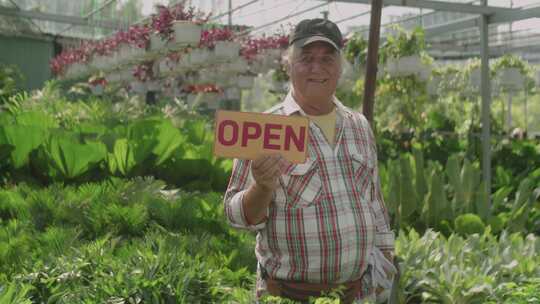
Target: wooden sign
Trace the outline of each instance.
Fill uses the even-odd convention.
[[[228,111],[216,110],[215,126],[214,155],[223,157],[247,159],[255,159],[261,155],[268,154],[281,154],[284,158],[293,163],[304,163],[307,156],[309,121],[307,117],[241,112]]]

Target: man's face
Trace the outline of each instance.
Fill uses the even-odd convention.
[[[323,42],[314,42],[302,48],[300,54],[292,60],[290,72],[291,80],[294,87],[294,93],[296,98],[300,98],[303,102],[320,104],[330,101],[336,89],[340,73],[340,63],[338,53],[330,44]]]

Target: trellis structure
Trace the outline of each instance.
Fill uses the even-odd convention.
[[[489,6],[487,0],[482,0],[480,5],[469,3],[448,2],[427,0],[335,0],[339,2],[371,4],[373,9],[372,13],[377,13],[380,19],[380,12],[376,12],[383,6],[401,6],[471,14],[475,16],[424,29],[427,39],[449,33],[476,27],[480,29],[481,83],[480,87],[482,104],[482,170],[486,193],[490,193],[491,183],[490,108],[491,102],[489,70],[489,60],[490,54],[489,45],[489,25],[512,22],[526,19],[540,17],[540,6],[526,9]],[[368,109],[367,115],[370,119],[375,88],[376,66],[370,64],[370,51],[376,50],[377,46],[372,43],[378,44],[378,38],[373,41],[374,36],[370,35],[370,46],[368,50],[368,62],[366,74],[366,82],[364,105],[364,110]],[[370,19],[377,28],[370,26],[370,31],[376,31],[378,37],[378,29],[381,20]],[[486,196],[488,206],[490,206],[490,197]],[[376,59],[371,59],[376,65]]]

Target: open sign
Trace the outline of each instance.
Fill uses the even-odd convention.
[[[307,152],[309,124],[309,120],[305,117],[243,112],[226,111],[221,110],[216,111],[215,126],[214,153],[217,156],[233,158],[254,159],[263,154],[279,153],[286,159],[293,163],[301,163],[305,162]]]

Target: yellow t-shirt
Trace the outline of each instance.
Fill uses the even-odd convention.
[[[336,110],[335,108],[334,108],[330,113],[323,115],[307,115],[311,121],[313,121],[323,132],[329,144],[333,146],[334,145],[335,137]]]

